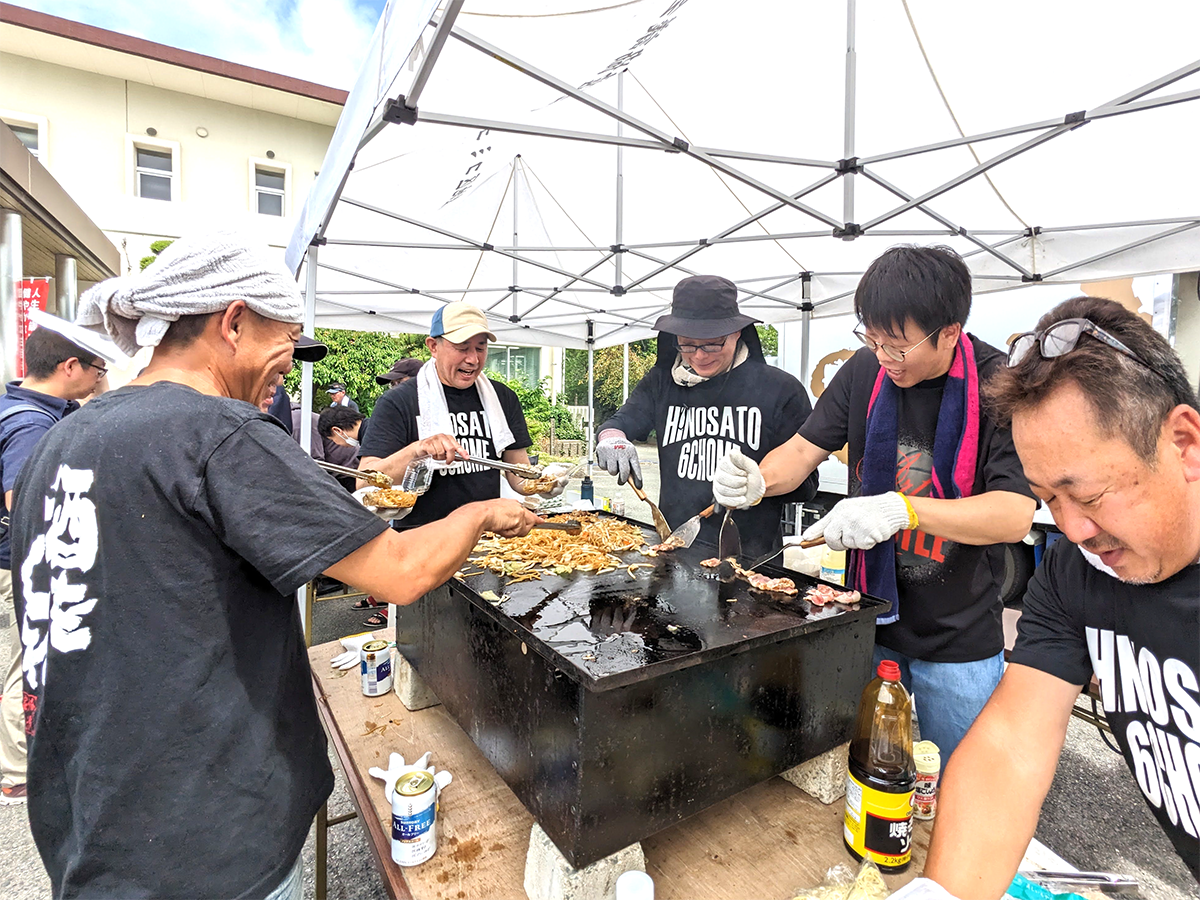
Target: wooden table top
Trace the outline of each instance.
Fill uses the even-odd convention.
[[[319,711],[342,766],[376,865],[391,896],[400,900],[524,900],[523,875],[533,819],[483,755],[441,706],[410,713],[393,692],[375,698],[362,696],[358,670],[332,671],[328,661],[343,650],[336,640],[309,649]],[[769,779],[641,842],[659,900],[721,900],[749,896],[771,900],[789,900],[798,890],[819,884],[830,867],[838,863],[856,865],[842,843],[842,801],[826,806],[781,778]],[[374,765],[386,770],[390,753],[399,752],[409,762],[432,750],[431,764],[451,771],[455,779],[440,798],[438,853],[421,867],[400,868],[390,858],[390,807],[384,795],[383,783],[367,774]],[[914,830],[913,863],[908,872],[885,879],[893,890],[910,880],[922,868],[930,837],[930,824],[918,821]]]

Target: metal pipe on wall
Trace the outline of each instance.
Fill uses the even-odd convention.
[[[78,295],[77,262],[75,257],[63,254],[55,254],[55,279],[56,313],[59,317],[73,322],[76,314]]]
[[[21,214],[14,210],[0,209],[0,349],[3,384],[16,379],[16,359],[18,335],[17,318],[17,285],[23,278],[23,222]]]

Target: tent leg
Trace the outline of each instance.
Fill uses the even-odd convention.
[[[310,245],[307,252],[305,273],[306,277],[304,300],[304,320],[302,328],[304,334],[312,337],[314,333],[318,246]],[[302,363],[301,392],[301,410],[305,413],[312,410],[313,400],[313,363],[306,361]],[[300,587],[296,594],[301,616],[301,622],[306,638],[311,635],[311,613],[312,607],[310,591],[312,584]],[[311,429],[306,423],[307,415],[301,415],[300,445],[305,452],[311,454]]]
[[[856,51],[855,47],[856,15],[856,0],[847,0],[847,40],[845,84],[844,137],[844,149],[843,158],[848,160],[854,157],[856,113]],[[843,220],[847,223],[854,222],[854,172],[846,171],[843,175]]]

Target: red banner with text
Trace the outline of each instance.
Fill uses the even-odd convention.
[[[49,278],[35,278],[18,281],[17,288],[18,343],[17,349],[16,374],[18,378],[24,378],[26,374],[24,349],[27,338],[38,326],[30,319],[29,312],[35,308],[46,311],[49,293],[50,282]]]

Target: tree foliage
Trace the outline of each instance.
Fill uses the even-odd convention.
[[[340,382],[346,386],[347,394],[357,402],[363,414],[369,416],[378,398],[386,388],[376,383],[375,377],[388,371],[397,359],[409,357],[428,359],[429,353],[424,344],[425,335],[369,332],[316,328],[315,338],[328,346],[329,352],[324,359],[313,365],[313,410],[318,412],[330,404],[330,399],[323,389],[330,382]],[[293,396],[299,396],[302,367],[297,364],[285,379],[285,389]]]
[[[497,373],[489,372],[487,378],[507,385],[515,392],[521,403],[533,444],[536,447],[541,436],[549,432],[553,420],[555,437],[560,440],[582,440],[585,436],[575,424],[561,396],[556,404],[551,404],[547,394],[547,383],[549,379],[544,379],[538,386],[528,386],[520,379],[507,379]]]
[[[150,249],[153,254],[140,258],[140,270],[144,270],[157,259],[161,252],[171,245],[174,241],[170,239],[163,239],[154,241],[150,245]]]

